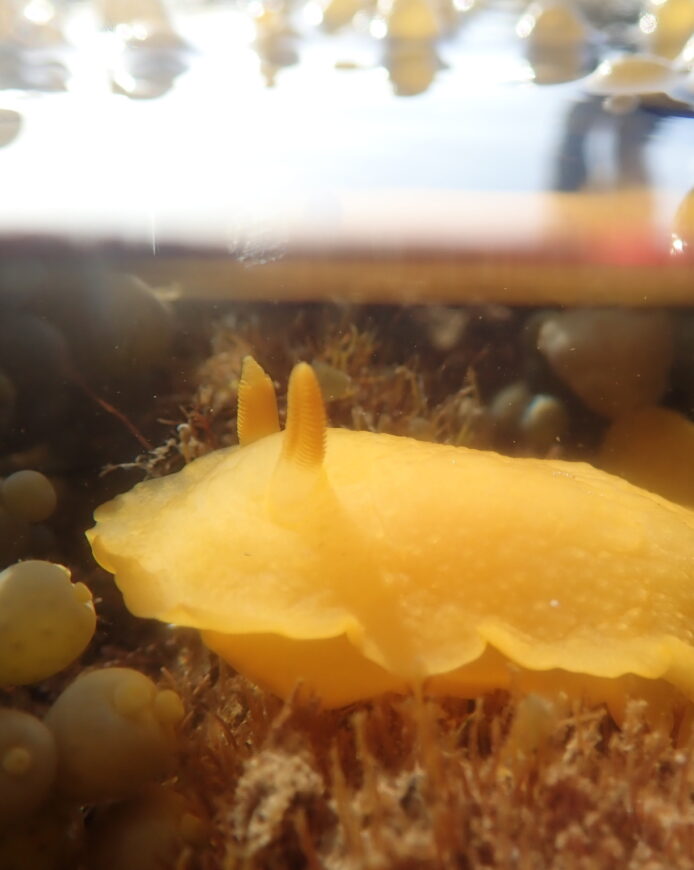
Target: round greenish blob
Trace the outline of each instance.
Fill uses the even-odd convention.
[[[45,721],[54,734],[58,750],[58,788],[60,793],[84,804],[128,797],[144,785],[162,778],[172,771],[176,744],[175,726],[183,713],[182,705],[173,703],[172,695],[179,700],[170,690],[159,691],[151,680],[136,670],[124,668],[107,668],[79,675],[63,692],[46,715]]]
[[[39,808],[46,799],[54,782],[56,770],[56,751],[53,736],[46,726],[32,715],[13,709],[0,709],[0,826],[28,817]]]
[[[88,866],[106,870],[149,870],[156,867],[175,866],[177,856],[185,846],[195,846],[204,836],[204,830],[201,820],[191,813],[184,799],[178,794],[160,785],[149,785],[133,798],[97,809],[89,829],[87,843]]]
[[[514,433],[522,416],[524,411],[532,397],[529,389],[524,381],[516,381],[504,387],[494,396],[489,405],[489,412],[495,428],[503,435],[508,435]]]
[[[12,516],[21,521],[32,523],[42,522],[50,517],[54,512],[57,501],[56,493],[52,483],[47,477],[38,471],[27,469],[10,474],[2,483],[1,493],[5,506]]]
[[[96,618],[91,594],[83,583],[71,583],[69,570],[59,564],[36,560],[14,563],[0,574],[0,685],[21,685],[34,683],[53,675],[66,667],[78,657],[90,641],[95,629]]]
[[[543,394],[537,394],[531,401],[525,409],[520,421],[520,427],[530,447],[538,453],[545,454],[550,448],[559,444],[567,432],[569,420],[566,408],[563,402],[554,396]]]

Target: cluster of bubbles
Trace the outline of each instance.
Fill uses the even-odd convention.
[[[0,482],[0,564],[5,564],[25,554],[27,548],[44,549],[51,547],[52,533],[44,523],[52,514],[56,503],[56,493],[53,485],[42,473],[27,469],[15,472]],[[2,391],[4,385],[6,396],[13,393],[14,387],[11,381],[0,373],[0,416],[2,412]]]
[[[5,870],[73,870],[77,866],[102,870],[144,870],[173,861],[182,848],[203,836],[202,821],[167,781],[174,777],[179,725],[185,712],[179,695],[169,687],[158,687],[148,676],[128,667],[79,668],[79,660],[96,634],[97,618],[92,594],[85,582],[74,582],[70,570],[52,559],[61,558],[53,528],[60,528],[59,502],[67,510],[71,490],[65,478],[51,478],[32,468],[21,468],[0,480],[0,597],[0,866]],[[102,389],[146,376],[168,347],[171,334],[170,316],[145,285],[127,276],[114,276],[112,286],[79,295],[82,306],[70,306],[70,325],[31,313],[31,292],[24,293],[25,306],[8,304],[0,323],[0,441],[9,451],[3,460],[16,467],[19,457],[35,454],[46,436],[41,423],[25,414],[29,396],[61,397],[59,386],[34,380],[55,373],[62,385],[66,360],[71,357],[75,329],[93,343],[89,373]],[[89,317],[94,330],[86,332],[79,313]],[[59,468],[57,452],[49,462]]]
[[[158,688],[147,676],[128,667],[108,667],[82,671],[60,692],[42,717],[14,706],[0,706],[0,866],[5,870],[57,870],[78,865],[101,870],[139,870],[172,859],[186,843],[196,843],[204,831],[199,820],[181,796],[160,782],[173,775],[177,745],[177,727],[185,715],[181,699],[171,688]],[[85,651],[95,633],[96,615],[91,591],[83,582],[73,582],[70,571],[61,564],[34,558],[13,563],[0,573],[0,689],[11,700],[21,687],[34,686],[64,671]],[[48,519],[56,507],[56,491],[44,474],[26,469],[8,476],[0,485],[3,510],[18,523],[34,524]],[[85,807],[95,816],[84,832]]]
[[[689,408],[694,400],[694,366],[692,362],[692,317],[675,318],[666,311],[588,308],[559,311],[537,311],[524,324],[523,377],[504,385],[491,399],[487,410],[495,433],[502,443],[533,455],[546,456],[561,448],[570,429],[576,428],[576,417],[590,413],[599,421],[600,443],[593,446],[592,462],[642,487],[688,507],[694,507],[694,479],[690,459],[694,446],[694,424],[683,414],[665,406],[668,390],[683,396]]]
[[[673,321],[669,314],[659,311],[626,311],[622,309],[585,308],[565,311],[542,310],[531,316],[524,325],[524,348],[523,377],[504,386],[490,401],[490,412],[496,428],[507,441],[526,446],[535,455],[545,455],[562,442],[569,429],[569,412],[566,399],[577,400],[581,406],[604,420],[616,420],[629,415],[637,408],[657,405],[662,399],[669,385],[676,349]]]

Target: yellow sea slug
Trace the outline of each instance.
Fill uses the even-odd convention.
[[[332,707],[411,686],[468,697],[496,687],[541,692],[560,689],[619,707],[628,694],[694,699],[694,513],[583,463],[513,458],[471,449],[418,442],[408,438],[328,428],[318,382],[310,366],[301,362],[290,375],[286,429],[280,432],[274,390],[267,374],[250,358],[245,361],[239,391],[238,430],[240,444],[193,461],[179,473],[143,483],[99,508],[88,536],[98,562],[113,573],[132,613],[200,629],[207,644],[242,672],[285,698],[301,683]]]

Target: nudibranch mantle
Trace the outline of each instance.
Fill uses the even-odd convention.
[[[404,437],[328,428],[320,390],[311,366],[297,364],[290,378],[286,429],[280,432],[274,390],[264,370],[248,357],[239,388],[239,447],[225,448],[193,461],[177,474],[144,482],[97,509],[89,538],[97,561],[113,574],[133,614],[200,629],[207,644],[245,674],[286,698],[302,682],[330,707],[417,684],[464,696],[517,683],[540,687],[562,677],[579,691],[603,700],[614,696],[613,681],[661,681],[694,700],[694,513],[584,463],[505,457],[491,452],[420,442]]]

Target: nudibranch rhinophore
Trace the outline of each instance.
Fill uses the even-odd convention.
[[[585,463],[505,457],[491,452],[420,442],[404,437],[328,428],[320,389],[311,366],[300,362],[289,377],[287,426],[280,432],[273,382],[252,358],[244,362],[239,391],[238,424],[239,446],[216,451],[194,461],[178,473],[142,483],[96,510],[96,525],[87,533],[97,561],[113,574],[133,614],[198,628],[207,644],[240,671],[285,698],[303,684],[331,707],[412,686],[467,697],[497,688],[525,691],[562,690],[619,707],[628,695],[694,700],[694,513]]]

